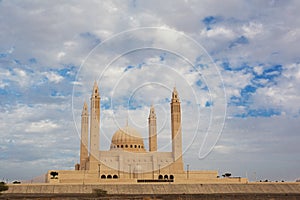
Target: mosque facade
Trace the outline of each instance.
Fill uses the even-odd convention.
[[[159,152],[157,146],[157,121],[155,107],[151,106],[148,119],[148,137],[149,149],[146,151],[143,138],[139,132],[133,128],[127,125],[115,132],[111,140],[110,149],[106,151],[100,150],[100,92],[97,84],[95,81],[90,101],[90,113],[86,103],[84,103],[81,118],[80,163],[75,165],[75,170],[49,170],[46,177],[46,182],[51,183],[101,183],[110,182],[121,183],[132,183],[151,182],[162,183],[167,182],[171,183],[204,182],[229,182],[246,183],[247,179],[238,177],[228,178],[220,178],[217,171],[213,170],[208,170],[194,171],[184,170],[184,165],[182,155],[182,134],[181,111],[181,104],[177,90],[174,87],[170,104],[171,126],[172,152]]]

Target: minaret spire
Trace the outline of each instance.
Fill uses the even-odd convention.
[[[98,169],[99,149],[100,126],[100,95],[98,86],[96,81],[95,80],[91,97],[91,108],[90,116],[91,114],[90,133],[90,159],[89,170],[96,170]]]
[[[149,118],[148,117],[149,134],[149,151],[157,151],[157,131],[156,116],[154,106],[152,105],[150,109]]]
[[[179,96],[177,90],[175,86],[172,93],[171,108],[171,121],[172,141],[172,151],[174,159],[174,160],[177,164],[176,170],[183,170],[182,153],[182,138],[181,119],[181,108]]]
[[[83,108],[81,116],[81,136],[80,153],[80,169],[83,170],[87,170],[86,167],[87,166],[86,163],[88,159],[88,130],[89,118],[88,107],[85,101],[83,107]]]

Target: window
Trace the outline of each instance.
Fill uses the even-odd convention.
[[[130,145],[130,148],[134,147],[132,146],[134,145]]]
[[[163,177],[164,176],[160,175],[159,174],[158,179],[163,179]]]
[[[173,180],[174,178],[174,176],[172,175],[170,175],[170,179]]]
[[[128,145],[126,143],[125,148],[128,148]]]
[[[111,175],[107,175],[107,179],[111,179],[113,177]]]
[[[168,175],[164,175],[164,179],[168,179]]]
[[[101,175],[101,179],[106,179],[106,176],[105,175]]]
[[[135,148],[137,148],[137,145],[134,145]]]
[[[121,148],[123,148],[123,145],[121,145]]]
[[[119,177],[117,175],[113,175],[113,179],[117,179]]]

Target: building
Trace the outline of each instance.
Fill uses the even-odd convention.
[[[135,129],[127,125],[114,133],[109,150],[105,151],[100,150],[99,139],[100,141],[100,95],[97,83],[95,81],[90,101],[90,114],[88,111],[88,105],[84,102],[81,118],[80,164],[76,164],[75,170],[50,170],[47,175],[47,182],[52,183],[90,183],[107,182],[128,183],[151,182],[172,182],[176,183],[191,182],[246,182],[246,178],[218,178],[218,171],[185,171],[182,156],[182,139],[181,116],[181,104],[177,90],[174,88],[170,105],[171,124],[172,152],[157,152],[157,120],[154,106],[151,107],[148,119],[149,135],[149,150],[145,149],[143,138]]]

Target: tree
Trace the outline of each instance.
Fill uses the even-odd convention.
[[[3,191],[4,191],[8,190],[8,186],[3,182],[0,182],[0,192]]]
[[[13,182],[13,184],[21,184],[21,182],[16,180],[16,181]]]
[[[228,172],[222,175],[224,177],[230,177],[231,175],[232,174]]]

